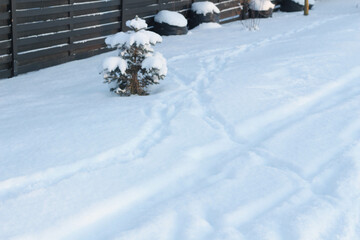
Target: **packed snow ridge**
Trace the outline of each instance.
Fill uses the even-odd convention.
[[[198,13],[196,14],[201,14],[205,15],[209,13],[215,13],[219,14],[220,12],[220,11],[215,4],[211,2],[206,1],[204,2],[198,2],[194,3],[191,5],[191,9],[192,11]]]
[[[163,10],[156,14],[154,20],[159,23],[164,23],[168,24],[172,26],[184,27],[187,26],[187,19],[181,14],[177,12],[165,10]]]
[[[207,23],[202,23],[196,27],[197,30],[212,29],[221,28],[222,26],[221,24],[213,22],[209,22]]]

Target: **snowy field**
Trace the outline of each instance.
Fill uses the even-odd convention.
[[[239,21],[216,28],[200,27],[183,36],[164,37],[164,42],[155,48],[168,59],[168,76],[158,85],[152,87],[150,96],[119,97],[110,93],[99,72],[103,60],[114,52],[26,74],[0,82],[0,240],[7,240],[141,240],[333,240],[360,240],[360,7],[359,0],[319,0],[307,18],[300,13],[275,13],[273,18],[260,20],[260,30],[253,32],[245,30]]]

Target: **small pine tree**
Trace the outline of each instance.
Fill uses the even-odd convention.
[[[115,83],[116,86],[109,89],[119,95],[126,96],[133,94],[144,95],[148,94],[145,90],[150,84],[157,84],[166,76],[167,72],[166,59],[159,53],[155,53],[151,46],[161,42],[162,40],[161,36],[153,32],[146,31],[147,26],[146,21],[137,17],[135,19],[127,21],[126,24],[132,30],[125,33],[121,32],[109,37],[105,40],[106,44],[110,47],[118,49],[118,57],[111,57],[105,60],[103,66],[104,77],[105,83]]]

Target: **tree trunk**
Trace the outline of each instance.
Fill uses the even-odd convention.
[[[130,93],[133,94],[139,94],[139,83],[137,77],[137,71],[136,73],[134,72],[133,71],[132,76],[130,82]]]
[[[140,85],[138,78],[138,73],[140,69],[139,69],[140,67],[136,65],[136,64],[138,60],[138,49],[135,49],[134,54],[133,61],[135,64],[131,70],[130,88],[130,93],[132,94],[145,95],[146,93],[142,88]]]

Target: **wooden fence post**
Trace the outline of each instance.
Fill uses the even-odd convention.
[[[304,13],[305,16],[309,15],[309,1],[307,0],[305,0]]]
[[[69,38],[68,43],[70,46],[68,53],[68,56],[71,57],[74,55],[73,43],[74,41],[73,34],[74,26],[73,19],[74,15],[73,8],[74,0],[68,0],[68,4],[70,5],[70,9],[68,15],[70,19],[69,27],[70,33],[70,34]]]
[[[125,31],[126,25],[125,20],[126,22],[125,17],[125,12],[126,4],[126,0],[121,0],[121,5],[120,3],[121,11],[121,31]]]
[[[16,0],[11,0],[11,31],[12,45],[11,43],[12,49],[11,51],[12,55],[12,76],[17,76],[18,74],[18,45],[17,40],[18,42],[17,31],[17,27],[16,8]]]
[[[162,10],[163,10],[163,6],[161,5],[163,5],[163,1],[162,0],[158,0],[158,12]]]

